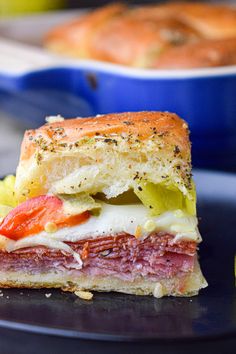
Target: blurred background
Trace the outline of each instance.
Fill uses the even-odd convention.
[[[28,1],[28,2],[20,0],[0,0],[0,15],[3,16],[25,14],[29,14],[37,12],[49,11],[52,10],[69,9],[85,7],[95,7],[104,5],[113,2],[108,0],[47,0],[40,0]],[[123,2],[134,4],[142,4],[164,2],[168,2],[168,0],[164,1],[152,0],[147,1],[143,0],[127,0]],[[213,0],[205,0],[205,2],[209,2],[216,3],[223,2],[225,1]],[[186,0],[186,2],[197,2],[194,0]]]
[[[17,163],[19,157],[20,145],[23,135],[25,129],[33,128],[42,123],[45,112],[49,114],[61,114],[67,117],[80,115],[85,116],[93,113],[87,103],[83,98],[70,95],[65,91],[56,92],[44,90],[33,91],[24,87],[24,83],[20,83],[24,91],[12,89],[12,82],[10,77],[9,81],[2,90],[1,83],[6,83],[5,77],[0,82],[0,176],[10,173],[14,173]],[[31,46],[37,44],[46,28],[51,28],[55,24],[62,22],[68,18],[76,17],[80,12],[82,8],[88,8],[100,6],[112,2],[105,0],[37,0],[32,1],[10,0],[0,0],[0,39],[6,39],[15,40],[20,43],[24,42]],[[209,168],[221,168],[225,170],[236,170],[236,144],[227,141],[226,146],[231,145],[225,154],[232,154],[233,158],[227,165],[214,163],[209,165]],[[0,55],[0,70],[10,61],[18,56],[13,52],[5,58],[5,62],[1,61],[1,52]],[[137,0],[133,1],[129,0],[124,2],[131,4],[138,4],[159,3],[159,1],[147,1]],[[210,147],[215,151],[214,146],[221,143],[220,137],[216,136],[218,140]],[[196,162],[197,167],[208,167],[207,163],[203,164]],[[93,77],[89,76],[90,85],[94,86]],[[207,3],[219,3],[220,1],[208,0]],[[38,79],[45,84],[45,77]],[[198,142],[198,135],[194,144],[194,149]],[[212,90],[211,84],[207,90]],[[225,158],[225,156],[221,156],[222,162]],[[196,2],[188,0],[190,4]],[[75,81],[72,74],[71,80]],[[211,159],[211,155],[209,155],[209,162]],[[60,78],[57,84],[60,85]]]

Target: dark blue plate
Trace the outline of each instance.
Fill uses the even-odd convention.
[[[96,294],[91,302],[84,301],[71,294],[58,291],[42,290],[38,291],[16,290],[3,290],[3,295],[0,299],[0,352],[5,354],[24,353],[74,353],[117,353],[124,352],[137,354],[142,353],[182,353],[201,353],[227,354],[236,352],[236,296],[234,274],[234,256],[236,252],[236,175],[197,171],[195,175],[199,195],[198,206],[201,232],[204,240],[200,248],[200,260],[204,274],[209,282],[209,287],[201,291],[199,296],[190,298],[169,298],[157,299],[150,297],[138,297],[120,294]],[[45,297],[50,292],[50,297]]]

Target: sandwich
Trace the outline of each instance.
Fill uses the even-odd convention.
[[[138,295],[171,296],[190,296],[198,294],[199,290],[207,285],[199,265],[197,252],[201,237],[198,230],[198,223],[196,215],[196,194],[191,172],[191,156],[188,125],[175,114],[164,112],[134,112],[132,113],[109,114],[88,118],[64,119],[60,116],[47,118],[48,123],[38,129],[26,131],[22,145],[20,159],[15,178],[7,177],[0,186],[0,196],[2,219],[0,226],[0,287],[21,288],[60,288],[67,291],[113,291]]]

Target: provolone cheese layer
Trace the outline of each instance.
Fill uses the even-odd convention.
[[[30,247],[41,245],[51,248],[61,249],[68,252],[70,248],[63,242],[76,242],[87,239],[93,239],[106,236],[115,236],[124,233],[140,238],[145,238],[154,232],[163,231],[174,235],[173,243],[184,240],[193,241],[197,243],[201,241],[201,237],[198,230],[197,223],[197,218],[194,216],[190,216],[180,210],[170,211],[164,213],[156,217],[149,217],[147,208],[140,204],[130,205],[110,205],[103,203],[102,206],[100,216],[92,216],[85,222],[76,226],[59,229],[53,233],[48,233],[44,231],[38,234],[28,236],[17,241],[6,240],[5,249],[10,252],[21,248]]]

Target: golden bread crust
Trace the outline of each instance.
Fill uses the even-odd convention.
[[[171,9],[172,9],[181,20],[196,30],[200,33],[206,38],[216,39],[234,37],[236,36],[236,9],[233,7],[225,5],[221,5],[202,3],[180,3],[167,5]]]
[[[156,21],[156,18],[148,20],[144,19],[137,20],[135,17],[127,15],[125,16],[118,17],[104,27],[94,36],[92,44],[93,50],[93,58],[100,60],[109,61],[114,63],[139,67],[149,67],[156,56],[168,48],[178,44],[195,42],[200,37],[196,31],[183,23],[173,18],[166,18]]]
[[[182,51],[182,46],[198,42],[199,46],[195,50],[206,51],[206,55],[211,49],[218,48],[218,56],[222,53],[222,59],[217,61],[218,66],[235,64],[235,46],[231,51],[227,61],[227,55],[223,55],[228,49],[228,44],[218,40],[236,38],[236,9],[230,6],[195,3],[190,4],[181,2],[159,5],[152,5],[129,8],[124,4],[109,5],[84,15],[81,19],[58,27],[51,31],[46,37],[45,44],[49,49],[62,54],[82,58],[87,58],[106,61],[131,66],[153,68],[161,55],[173,48],[173,55],[177,55],[177,63],[180,62],[180,69],[184,66],[178,58],[178,50]],[[192,60],[191,52],[186,51],[185,68],[213,66],[211,60]],[[157,66],[157,68],[173,68],[173,64],[167,59],[165,65]],[[207,39],[213,40],[207,43]]]
[[[73,193],[88,192],[93,195],[99,192],[105,193],[108,198],[116,196],[131,188],[136,179],[138,173],[140,178],[148,179],[154,183],[160,183],[163,178],[167,178],[181,189],[184,194],[188,193],[191,174],[191,161],[188,125],[175,114],[164,112],[128,112],[117,114],[110,114],[96,117],[73,119],[45,125],[39,129],[26,132],[22,145],[21,155],[16,178],[16,193],[20,201],[35,196],[50,192],[57,193]],[[68,183],[71,189],[68,190]]]
[[[223,39],[215,40],[205,40],[200,42],[190,43],[184,45],[179,48],[170,48],[163,53],[153,64],[153,68],[164,69],[186,69],[208,67],[216,67],[228,65],[232,65],[236,64],[236,37],[234,38]]]
[[[112,4],[91,12],[82,17],[77,20],[67,23],[54,29],[48,33],[45,39],[46,46],[53,50],[62,54],[65,52],[71,56],[86,58],[90,57],[93,58],[93,49],[91,45],[93,38],[97,31],[111,21],[115,17],[122,13],[127,7],[123,4],[116,3],[118,4]]]
[[[189,138],[188,127],[185,121],[173,113],[163,112],[154,112],[144,111],[142,112],[130,112],[101,115],[93,117],[83,118],[67,119],[61,122],[57,122],[46,124],[39,129],[26,131],[23,141],[22,146],[20,161],[27,160],[35,153],[40,144],[39,139],[45,139],[50,144],[55,144],[54,148],[57,148],[57,143],[68,144],[72,144],[77,142],[85,137],[91,137],[103,135],[106,139],[115,135],[124,133],[130,135],[138,136],[142,140],[148,139],[152,136],[158,136],[162,135],[162,139],[168,144],[176,144],[176,138],[180,149],[183,153],[189,149]],[[70,146],[61,146],[61,148],[70,149]]]

